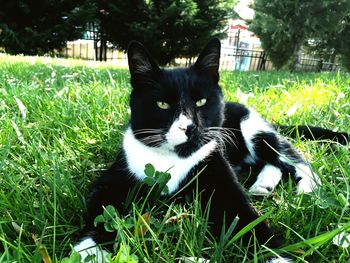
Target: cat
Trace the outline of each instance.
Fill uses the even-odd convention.
[[[161,69],[142,44],[134,41],[130,43],[128,50],[128,59],[132,90],[130,97],[131,116],[123,138],[123,143],[114,163],[93,185],[87,199],[87,208],[86,225],[79,242],[74,246],[74,250],[79,252],[83,259],[90,254],[97,254],[97,261],[102,262],[108,251],[112,251],[113,243],[117,233],[106,232],[102,224],[94,225],[94,219],[103,212],[103,207],[113,205],[122,217],[128,213],[124,204],[130,190],[145,179],[145,164],[151,163],[157,171],[167,171],[172,175],[167,184],[168,192],[161,195],[167,197],[177,194],[177,202],[185,202],[185,196],[192,196],[197,186],[201,195],[201,204],[205,208],[210,201],[212,208],[209,213],[209,221],[213,223],[211,230],[214,235],[219,235],[223,221],[232,222],[238,215],[239,221],[235,228],[235,233],[260,216],[253,207],[239,182],[236,174],[240,174],[250,169],[256,171],[257,179],[248,191],[252,194],[261,195],[271,194],[283,176],[291,176],[297,184],[297,192],[311,192],[321,184],[321,180],[310,168],[308,164],[283,136],[255,111],[235,102],[225,102],[219,84],[220,40],[214,39],[207,44],[193,65],[187,68]],[[282,244],[281,238],[275,236],[266,222],[262,221],[254,229],[258,242],[272,248],[279,248]],[[318,137],[324,136],[331,139],[339,140],[348,139],[349,135],[345,133],[336,133],[321,129]],[[300,126],[299,130],[309,137],[311,132],[306,126]],[[96,246],[108,243],[100,251]],[[190,181],[201,171],[198,179]],[[188,186],[178,194],[178,192],[184,185]]]

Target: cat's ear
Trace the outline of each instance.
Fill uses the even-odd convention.
[[[213,77],[215,81],[219,81],[219,76],[220,56],[221,46],[219,38],[215,38],[209,41],[209,42],[200,54],[197,59],[194,65],[194,68],[201,74],[205,74],[205,75]]]
[[[146,49],[142,44],[136,41],[133,41],[129,44],[127,53],[128,57],[129,70],[131,75],[131,82],[134,87],[133,83],[142,82],[148,82],[145,80],[156,80],[160,73],[160,68],[152,57]]]

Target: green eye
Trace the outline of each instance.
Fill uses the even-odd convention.
[[[160,101],[157,101],[157,106],[162,109],[167,110],[165,109],[170,109],[170,105],[168,103]]]
[[[205,105],[206,103],[206,98],[202,98],[204,99],[201,99],[196,102],[196,106],[199,107],[201,107]]]

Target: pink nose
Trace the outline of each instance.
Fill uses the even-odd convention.
[[[179,128],[181,131],[186,132],[187,128],[188,127],[183,126],[179,126]]]
[[[190,124],[186,126],[179,126],[179,129],[184,132],[185,132],[187,136],[191,136],[196,129],[197,126],[194,124]]]

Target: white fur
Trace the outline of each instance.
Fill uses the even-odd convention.
[[[209,260],[204,258],[190,257],[184,257],[180,259],[178,259],[180,260],[176,262],[183,263],[208,263],[211,261]]]
[[[250,112],[247,118],[241,122],[241,131],[245,142],[249,152],[254,159],[256,159],[256,154],[254,150],[254,145],[252,140],[256,134],[263,131],[266,132],[273,132],[273,128],[254,110],[249,108]]]
[[[84,239],[79,243],[75,245],[73,249],[81,255],[81,259],[83,263],[84,262],[85,258],[90,255],[95,255],[95,258],[89,262],[91,262],[102,263],[107,262],[106,259],[108,253],[104,250],[98,247],[98,246],[93,240],[91,237],[86,237],[88,238]]]
[[[144,170],[146,164],[151,163],[157,171],[167,171],[171,174],[171,178],[167,184],[170,193],[174,193],[178,189],[179,185],[185,178],[188,173],[192,168],[211,154],[215,149],[217,145],[216,141],[213,140],[203,146],[198,150],[186,158],[179,157],[173,150],[169,149],[169,146],[153,147],[148,146],[136,139],[130,127],[129,127],[124,135],[123,148],[125,152],[127,164],[129,169],[138,180],[143,180],[145,177]]]
[[[168,146],[172,149],[177,145],[184,143],[188,140],[188,138],[185,132],[186,132],[187,127],[193,123],[193,121],[186,116],[182,114],[180,114],[180,116],[174,121],[166,135],[167,142]]]
[[[257,178],[256,182],[250,187],[249,192],[250,193],[254,195],[270,195],[273,191],[282,178],[282,173],[280,169],[270,164],[266,164],[258,175]]]
[[[295,164],[296,172],[295,178],[297,179],[301,178],[297,186],[297,192],[300,193],[308,193],[314,191],[317,187],[321,185],[321,181],[318,175],[311,170],[309,166],[309,165],[302,163],[297,163],[299,164]]]
[[[189,257],[184,257],[180,259],[179,258],[179,263],[208,263],[211,261],[208,259],[203,258]],[[266,261],[266,263],[292,263],[292,260],[287,258],[279,257],[274,257],[276,258],[272,258]]]
[[[293,261],[291,259],[287,258],[279,257],[275,257],[277,258],[268,259],[270,260],[266,261],[266,263],[292,263]]]

